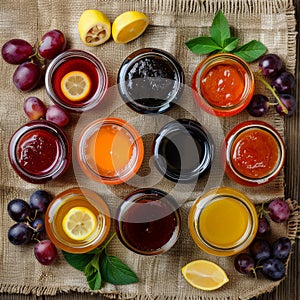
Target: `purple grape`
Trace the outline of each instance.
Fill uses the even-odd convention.
[[[33,231],[24,223],[20,222],[13,225],[8,231],[8,238],[11,243],[15,245],[21,245],[26,244],[30,242],[33,234]]]
[[[10,217],[15,221],[20,222],[27,221],[33,214],[33,212],[29,204],[25,201],[21,199],[13,199],[8,203],[7,210]]]
[[[249,114],[255,117],[260,117],[266,115],[270,108],[270,104],[269,100],[265,95],[259,94],[254,94],[250,102],[247,107],[247,110]]]
[[[38,232],[39,233],[44,231],[45,230],[45,226],[44,219],[42,217],[38,217],[30,224],[31,226],[34,230],[34,232]]]
[[[235,268],[239,273],[246,274],[251,274],[249,273],[255,274],[255,262],[254,260],[249,254],[245,253],[240,253],[235,257],[234,264]]]
[[[30,206],[34,209],[41,213],[45,213],[47,209],[48,206],[52,200],[52,197],[47,191],[43,190],[37,190],[32,194],[31,195],[29,201]]]
[[[272,251],[273,257],[274,257],[283,261],[285,261],[288,257],[290,253],[291,249],[291,242],[289,238],[285,237],[282,237],[278,239],[272,244]]]
[[[292,95],[288,94],[279,94],[280,102],[281,100],[282,104],[278,103],[275,107],[276,111],[281,115],[285,116],[289,116],[293,115],[296,109],[296,100]],[[284,111],[282,107],[283,104],[286,109],[288,110],[287,115]]]
[[[256,238],[251,244],[249,248],[250,250],[251,255],[254,259],[255,261],[260,262],[270,258],[271,254],[271,246],[268,241],[264,240],[265,239]]]
[[[262,75],[269,77],[275,76],[281,69],[283,65],[282,61],[278,55],[274,54],[265,54],[259,61],[259,68],[261,71]]]
[[[41,241],[35,245],[34,250],[34,254],[36,258],[41,264],[45,265],[49,265],[53,263],[56,259],[58,255],[57,249],[56,248],[54,244],[49,240],[43,240]]]
[[[269,203],[268,208],[269,215],[272,220],[277,223],[281,223],[287,220],[288,220],[290,213],[290,209],[288,205],[284,200],[280,199],[275,199]]]
[[[20,39],[12,39],[8,41],[2,46],[2,56],[5,61],[10,64],[20,64],[28,60],[29,58],[33,53],[33,48],[26,40]]]
[[[292,73],[286,71],[282,71],[273,78],[271,84],[276,90],[277,92],[282,93],[286,93],[290,91],[295,85],[295,78]]]
[[[28,97],[24,102],[24,107],[23,105],[24,111],[31,121],[32,120],[37,120],[42,118],[42,119],[46,117],[46,113],[47,109],[46,105],[38,98],[36,97]]]
[[[70,114],[61,108],[55,105],[51,105],[53,106],[48,107],[46,114],[46,120],[47,120],[56,124],[61,127],[67,126],[66,125],[69,123],[70,119]]]
[[[279,280],[283,278],[285,274],[286,270],[286,268],[283,262],[276,258],[271,258],[269,259],[263,263],[262,268],[262,272],[265,277],[271,280]]]
[[[34,89],[40,83],[41,77],[42,75],[40,66],[32,62],[25,62],[18,66],[13,75],[13,81],[15,85],[18,89],[22,91],[27,92]]]
[[[39,47],[38,46],[38,51],[41,56],[46,59],[52,59],[65,50],[66,46],[67,43],[66,38],[63,33],[59,30],[54,29],[48,32],[43,35],[41,39],[41,43]]]
[[[266,235],[269,231],[270,233],[270,226],[269,221],[265,218],[267,217],[262,216],[262,217],[258,219],[258,228],[257,235],[262,236]]]

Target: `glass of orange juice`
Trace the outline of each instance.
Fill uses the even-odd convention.
[[[46,212],[45,219],[45,225],[47,234],[50,240],[59,248],[67,252],[74,253],[84,253],[90,251],[98,246],[104,241],[108,234],[111,223],[109,208],[101,197],[96,193],[88,189],[84,189],[75,187],[64,191],[56,196],[50,204]]]
[[[188,224],[190,233],[193,239],[199,248],[210,254],[218,256],[230,256],[242,251],[248,247],[254,238],[256,234],[258,226],[258,219],[255,207],[247,196],[243,193],[235,189],[227,187],[219,187],[211,190],[198,198],[193,205],[190,211],[188,219]]]

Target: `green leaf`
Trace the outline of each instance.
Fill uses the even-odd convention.
[[[75,254],[62,251],[64,257],[67,262],[76,269],[77,269],[83,272],[84,271],[86,266],[88,265],[95,255],[94,253]]]
[[[100,267],[102,276],[104,281],[117,285],[123,285],[138,282],[138,279],[135,273],[117,257],[112,255],[107,255],[105,251],[104,251],[101,256],[100,261]]]
[[[85,276],[86,276],[89,287],[93,290],[97,290],[101,288],[101,284],[102,280],[100,271],[99,262],[100,253],[93,256],[95,257],[86,265],[84,272]]]
[[[242,58],[243,59],[248,63],[249,63],[256,60],[257,59],[265,53],[267,49],[265,45],[264,45],[260,42],[256,40],[253,40],[231,52],[234,54]]]
[[[237,46],[238,42],[238,38],[231,37],[229,38],[224,41],[224,45],[223,52],[230,52],[234,50]]]
[[[210,28],[210,35],[215,42],[222,48],[224,48],[224,42],[231,37],[230,30],[227,19],[226,18],[221,10],[219,10],[215,16],[213,20],[212,24]]]
[[[185,43],[188,48],[194,53],[202,55],[203,54],[208,54],[216,50],[221,50],[222,48],[215,42],[213,38],[204,36],[203,37],[199,37],[190,40]]]

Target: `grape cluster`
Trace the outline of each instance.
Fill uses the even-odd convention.
[[[65,35],[60,30],[54,29],[44,34],[41,39],[33,46],[25,40],[16,38],[8,41],[2,46],[2,57],[7,63],[12,64],[19,65],[16,69],[13,75],[13,83],[20,91],[27,92],[32,90],[40,84],[43,76],[43,72],[46,67],[46,61],[51,60],[66,49],[67,41]]]
[[[37,243],[34,247],[34,254],[36,258],[41,264],[48,265],[53,263],[57,256],[57,250],[54,244],[48,239],[39,240],[40,235],[45,232],[44,215],[53,197],[45,190],[37,190],[29,197],[29,203],[22,199],[15,198],[8,203],[7,210],[10,217],[17,222],[8,229],[8,240],[14,245],[23,245],[28,244],[32,241],[37,241]]]
[[[69,123],[70,119],[70,114],[66,111],[58,106],[54,104],[48,107],[45,105],[43,101],[36,97],[28,97],[24,102],[24,106],[23,106],[25,114],[29,117],[30,120],[46,119],[46,120],[54,123],[61,127],[65,126]]]
[[[257,79],[263,83],[269,91],[270,90],[275,99],[271,102],[265,95],[259,94],[254,94],[250,102],[247,107],[249,114],[256,117],[260,117],[266,115],[269,110],[271,106],[275,106],[275,110],[281,115],[286,116],[291,116],[295,112],[296,106],[296,101],[295,96],[291,95],[291,91],[295,85],[295,79],[294,75],[284,69],[282,60],[278,55],[274,54],[265,54],[259,61],[259,71],[257,75]]]
[[[286,272],[286,267],[285,263],[291,252],[291,242],[289,238],[285,237],[281,237],[279,238],[271,244],[266,238],[267,233],[271,232],[269,220],[265,216],[269,216],[271,220],[277,223],[285,222],[289,218],[290,212],[288,204],[282,199],[273,199],[265,210],[263,204],[257,207],[259,222],[257,235],[249,247],[249,253],[244,252],[239,254],[235,257],[234,264],[236,270],[243,274],[251,274],[256,277],[257,270],[261,270],[264,277],[271,280],[279,280],[283,278]]]

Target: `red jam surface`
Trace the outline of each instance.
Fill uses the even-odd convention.
[[[41,175],[47,174],[54,170],[57,165],[59,161],[61,156],[61,152],[60,141],[58,137],[52,133],[46,130],[40,129],[34,129],[24,134],[20,139],[16,147],[16,157],[18,162],[22,169],[31,174],[40,176]]]
[[[207,102],[211,105],[216,106],[220,106],[224,107],[237,105],[240,101],[245,87],[245,69],[240,68],[236,65],[224,64],[214,66],[203,73],[200,79],[200,87],[203,95]]]
[[[231,151],[231,157],[232,163],[235,169],[241,174],[251,179],[260,178],[264,177],[272,173],[278,164],[279,152],[278,144],[275,138],[271,134],[266,131],[256,128],[247,130],[238,135],[233,143]]]

